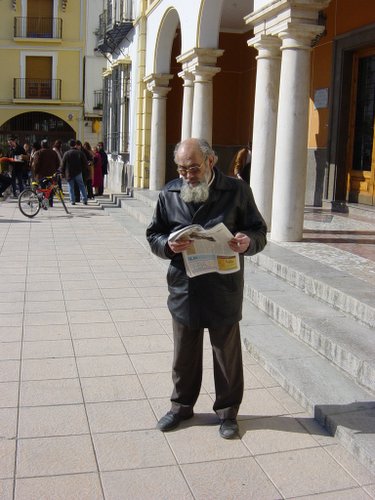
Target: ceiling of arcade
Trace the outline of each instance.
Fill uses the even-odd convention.
[[[245,32],[249,30],[249,26],[245,25],[244,17],[251,13],[253,9],[253,0],[224,0],[221,22],[220,30],[223,31]]]

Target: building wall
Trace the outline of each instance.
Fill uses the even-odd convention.
[[[314,48],[312,54],[311,89],[310,102],[308,150],[308,165],[306,195],[306,203],[312,205],[321,205],[325,198],[332,195],[332,185],[333,179],[331,179],[331,194],[329,195],[326,186],[329,181],[327,177],[336,175],[329,171],[329,149],[331,138],[337,134],[332,129],[330,112],[334,95],[338,90],[333,88],[334,74],[334,45],[336,40],[345,35],[375,23],[375,3],[371,0],[363,0],[356,2],[349,0],[332,0],[329,6],[324,13],[326,17],[326,32]],[[328,102],[326,106],[316,110],[313,103],[319,89],[327,89],[328,95]],[[341,181],[345,185],[345,178]],[[335,70],[340,72],[340,67]]]

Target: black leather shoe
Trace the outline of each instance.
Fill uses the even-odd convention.
[[[238,437],[238,430],[239,432],[238,424],[236,419],[228,419],[230,418],[221,420],[221,424],[219,429],[219,433],[222,438],[228,439],[232,439],[236,437]]]
[[[190,415],[186,416],[175,413],[171,411],[169,411],[159,420],[157,424],[157,428],[163,432],[169,431],[175,428],[179,425],[182,420],[186,420],[189,419],[193,417],[193,411]]]

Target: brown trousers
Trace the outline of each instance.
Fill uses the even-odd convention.
[[[213,408],[220,419],[229,418],[236,418],[243,395],[244,387],[242,357],[239,323],[233,325],[208,328],[213,355],[213,363],[216,397]],[[191,413],[199,395],[202,379],[203,341],[204,328],[192,329],[173,320],[174,354],[172,373],[174,388],[171,398],[171,411],[186,416]]]

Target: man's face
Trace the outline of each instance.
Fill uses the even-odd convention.
[[[13,148],[16,146],[16,142],[12,140],[8,140],[8,145]]]
[[[178,150],[176,156],[177,169],[179,173],[192,188],[198,185],[202,182],[208,183],[212,174],[213,159],[210,157],[205,158],[199,148],[198,148],[193,144],[182,144]]]

